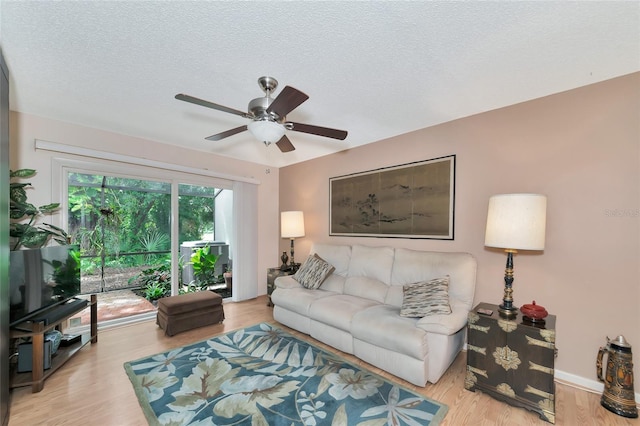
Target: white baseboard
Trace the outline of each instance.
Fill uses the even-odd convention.
[[[555,369],[555,381],[568,386],[598,394],[602,394],[604,390],[604,385],[602,382],[586,378]],[[640,393],[635,391],[635,398],[636,404],[640,409]]]

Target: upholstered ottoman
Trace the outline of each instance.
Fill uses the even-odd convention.
[[[224,314],[221,296],[213,291],[205,290],[196,292],[162,298],[158,300],[157,320],[157,324],[164,330],[166,335],[172,336],[181,332],[204,326],[219,323],[224,320]]]

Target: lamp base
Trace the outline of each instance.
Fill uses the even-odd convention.
[[[505,318],[512,318],[518,315],[518,308],[513,306],[513,291],[512,286],[513,280],[513,255],[517,251],[512,249],[505,250],[507,254],[507,258],[504,281],[505,283],[503,302],[498,309],[500,315]]]
[[[518,308],[512,306],[510,307],[506,307],[506,306],[502,304],[498,306],[498,311],[501,316],[508,318],[512,318],[518,315]]]

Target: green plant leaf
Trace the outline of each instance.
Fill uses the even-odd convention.
[[[39,212],[37,208],[33,205],[29,203],[12,203],[10,207],[10,218],[15,220],[20,219],[25,216],[36,216]]]
[[[203,287],[209,284],[214,284],[217,280],[215,273],[215,265],[219,256],[210,252],[210,246],[205,246],[195,250],[191,257],[191,262],[194,272],[194,276],[199,284]]]
[[[10,171],[10,178],[16,177],[19,178],[28,178],[33,176],[36,174],[36,170],[32,169],[18,169],[20,170]]]
[[[44,246],[49,237],[49,233],[35,232],[29,232],[22,236],[21,244],[29,248],[39,248]]]
[[[24,188],[31,184],[25,183],[18,183],[12,182],[10,185],[10,195],[9,193],[10,200],[18,203],[22,203],[26,202],[27,198],[26,192]]]
[[[61,228],[54,225],[47,223],[45,223],[43,224],[49,227],[57,233],[61,235],[66,237],[67,235],[66,231]]]
[[[68,235],[63,229],[49,224],[45,224],[41,226],[34,225],[38,216],[44,213],[52,213],[60,208],[60,203],[50,203],[37,208],[32,204],[27,201],[27,195],[25,188],[32,184],[28,183],[10,182],[10,188],[9,192],[10,198],[10,219],[15,222],[10,222],[10,236],[14,239],[12,242],[12,250],[17,250],[22,246],[30,248],[37,248],[45,246],[50,238],[62,245],[68,244]],[[28,178],[34,176],[37,172],[33,169],[20,169],[15,171],[10,171],[10,178]],[[18,223],[14,221],[22,221],[25,217],[29,218],[27,223]]]
[[[60,203],[53,203],[45,205],[39,207],[40,212],[43,213],[50,213],[55,211],[59,209],[60,207]]]

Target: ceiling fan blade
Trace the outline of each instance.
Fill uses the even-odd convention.
[[[295,148],[285,134],[276,144],[281,151],[282,152],[289,152],[295,150]]]
[[[286,122],[285,127],[290,130],[322,136],[336,139],[343,140],[347,137],[348,132],[343,130],[339,130],[335,129],[317,126],[305,124],[290,122]]]
[[[229,113],[241,116],[245,118],[253,118],[253,116],[245,112],[237,110],[220,105],[185,94],[178,94],[174,97],[179,100],[188,102],[209,108],[215,109],[220,111]]]
[[[273,101],[266,110],[267,113],[274,113],[281,117],[285,117],[290,112],[309,98],[306,94],[292,87],[286,86]]]
[[[205,138],[206,140],[217,141],[236,134],[247,130],[247,125],[244,125],[239,127],[222,132]]]

